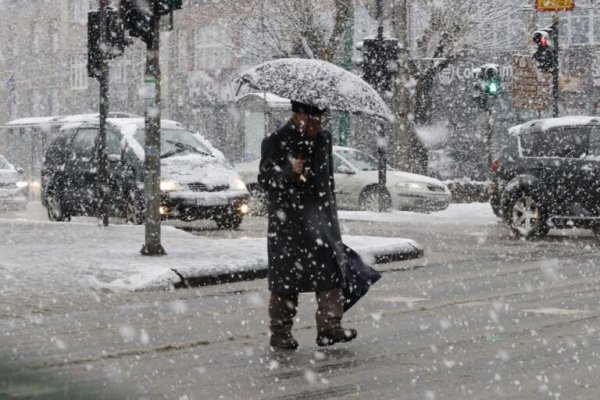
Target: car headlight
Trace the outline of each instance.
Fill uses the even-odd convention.
[[[418,182],[401,182],[396,185],[396,186],[402,188],[414,190],[426,190],[428,189],[426,185]]]
[[[178,181],[172,180],[161,180],[160,183],[160,190],[163,192],[177,191],[181,189],[181,185]]]
[[[232,190],[236,190],[243,191],[247,190],[245,183],[240,179],[238,177],[231,182],[230,187]]]
[[[15,183],[17,184],[16,185],[18,189],[22,189],[27,187],[28,186],[28,182],[24,181],[19,181]]]

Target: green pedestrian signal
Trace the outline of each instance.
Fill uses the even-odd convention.
[[[477,79],[477,81],[473,83],[474,90],[473,97],[479,107],[483,110],[489,110],[491,105],[490,101],[498,96],[502,90],[502,86],[499,71],[499,65],[495,64],[485,64],[480,67],[472,70]]]
[[[481,67],[480,77],[483,91],[486,95],[493,97],[497,96],[501,90],[501,85],[498,70],[498,66],[495,64],[486,64]]]

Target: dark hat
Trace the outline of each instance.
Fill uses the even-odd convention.
[[[326,112],[328,110],[320,109],[318,107],[299,102],[295,101],[291,101],[291,108],[293,112],[297,112],[304,113],[310,115],[320,115]]]

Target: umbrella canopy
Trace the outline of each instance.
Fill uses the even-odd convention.
[[[381,118],[393,122],[393,117],[388,107],[379,94],[366,82],[358,76],[326,61],[310,59],[286,58],[263,63],[245,72],[238,80],[240,86],[245,84],[255,89],[324,109],[364,114]]]

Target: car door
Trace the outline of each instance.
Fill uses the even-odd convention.
[[[335,153],[333,155],[333,162],[336,200],[339,209],[349,209],[358,208],[358,193],[353,193],[352,189],[355,172],[353,168],[344,160]]]
[[[132,186],[135,186],[135,183],[130,181],[136,178],[130,172],[131,167],[126,165],[127,161],[124,150],[121,144],[121,136],[111,130],[107,130],[106,145],[108,164],[109,185],[110,189],[109,196],[109,205],[112,215],[117,215],[121,214],[125,207],[128,193]]]
[[[95,159],[96,140],[98,133],[98,129],[85,127],[77,130],[72,139],[70,145],[70,153],[65,164],[65,185],[64,198],[67,205],[74,215],[84,215],[93,212],[95,204],[95,185],[97,169]]]
[[[595,216],[600,216],[600,179],[597,177],[600,177],[600,124],[593,124],[589,126],[589,136],[587,153],[581,162],[581,167],[579,172],[581,176],[581,187],[586,189],[586,194],[584,198],[586,209]]]
[[[567,133],[564,127],[555,127],[547,130],[528,133],[521,136],[520,141],[523,159],[519,169],[519,173],[533,176],[538,179],[544,203],[552,215],[564,215],[573,197],[573,184],[574,164],[572,159],[567,157],[569,149],[565,149]]]

